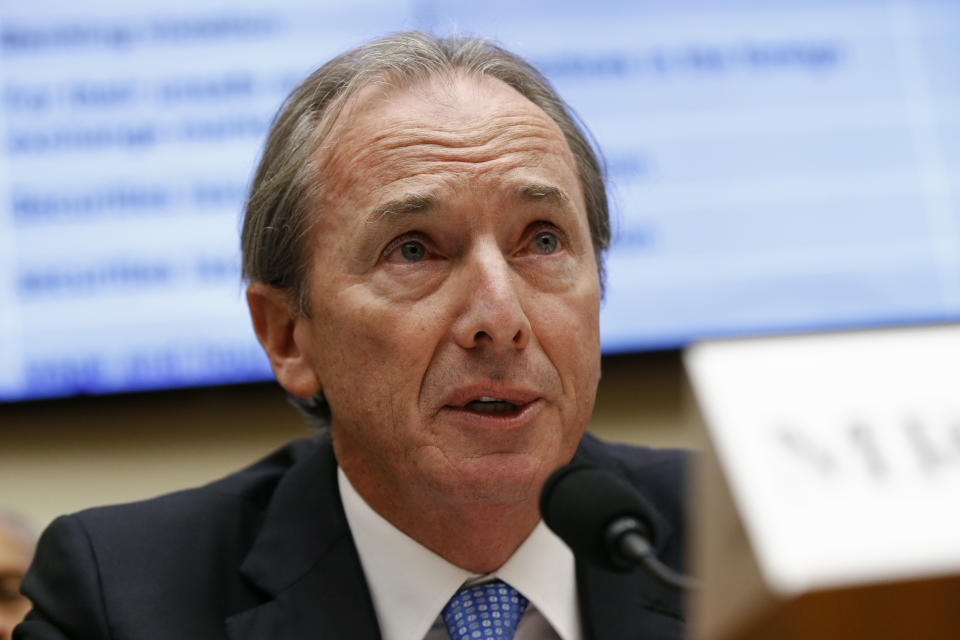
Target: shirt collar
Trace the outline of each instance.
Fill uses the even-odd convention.
[[[500,569],[490,576],[479,576],[454,565],[400,531],[374,511],[354,489],[342,469],[338,469],[338,484],[345,513],[371,593],[383,640],[422,640],[449,599],[467,581],[499,578],[520,591],[543,615],[563,640],[580,640],[580,619],[577,599],[574,556],[567,546],[541,522]]]
[[[541,520],[528,537],[500,569],[496,572],[496,576],[518,590],[539,610],[563,640],[579,640],[581,627],[576,585],[575,562],[572,552]]]

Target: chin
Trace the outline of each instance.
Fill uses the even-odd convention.
[[[530,502],[537,503],[542,485],[552,468],[545,467],[541,460],[526,454],[495,454],[474,458],[463,459],[458,468],[438,479],[436,488],[444,495],[460,503],[503,505]]]

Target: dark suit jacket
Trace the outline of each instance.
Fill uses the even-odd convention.
[[[294,442],[248,468],[210,485],[132,504],[93,509],[55,520],[41,537],[36,558],[21,587],[36,607],[14,633],[15,640],[39,639],[246,640],[371,640],[380,638],[375,613],[337,490],[336,463],[328,435]],[[641,573],[619,575],[577,564],[577,579],[586,637],[598,640],[682,638],[682,596]],[[661,559],[674,568],[683,567],[683,454],[607,444],[585,436],[576,458],[606,467],[640,488],[655,509],[656,545]]]

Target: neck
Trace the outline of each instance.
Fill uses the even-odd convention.
[[[474,503],[470,504],[453,504],[408,496],[401,498],[391,492],[383,492],[363,481],[357,482],[345,469],[355,490],[372,509],[402,532],[454,565],[476,574],[489,574],[504,564],[535,528],[540,519],[537,497],[505,504]]]
[[[540,518],[535,503],[532,510],[525,505],[475,505],[457,510],[446,515],[436,516],[438,524],[424,527],[412,522],[395,524],[399,529],[453,564],[476,574],[488,574],[500,568],[513,554],[535,528]]]

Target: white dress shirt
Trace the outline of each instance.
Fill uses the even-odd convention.
[[[502,567],[492,574],[479,576],[454,565],[400,531],[374,511],[353,488],[342,469],[338,469],[338,485],[348,524],[352,533],[371,594],[383,640],[448,640],[440,614],[449,599],[466,583],[477,583],[496,578],[507,582],[531,602],[518,625],[515,640],[582,640],[576,586],[574,557],[568,547],[541,522]]]

